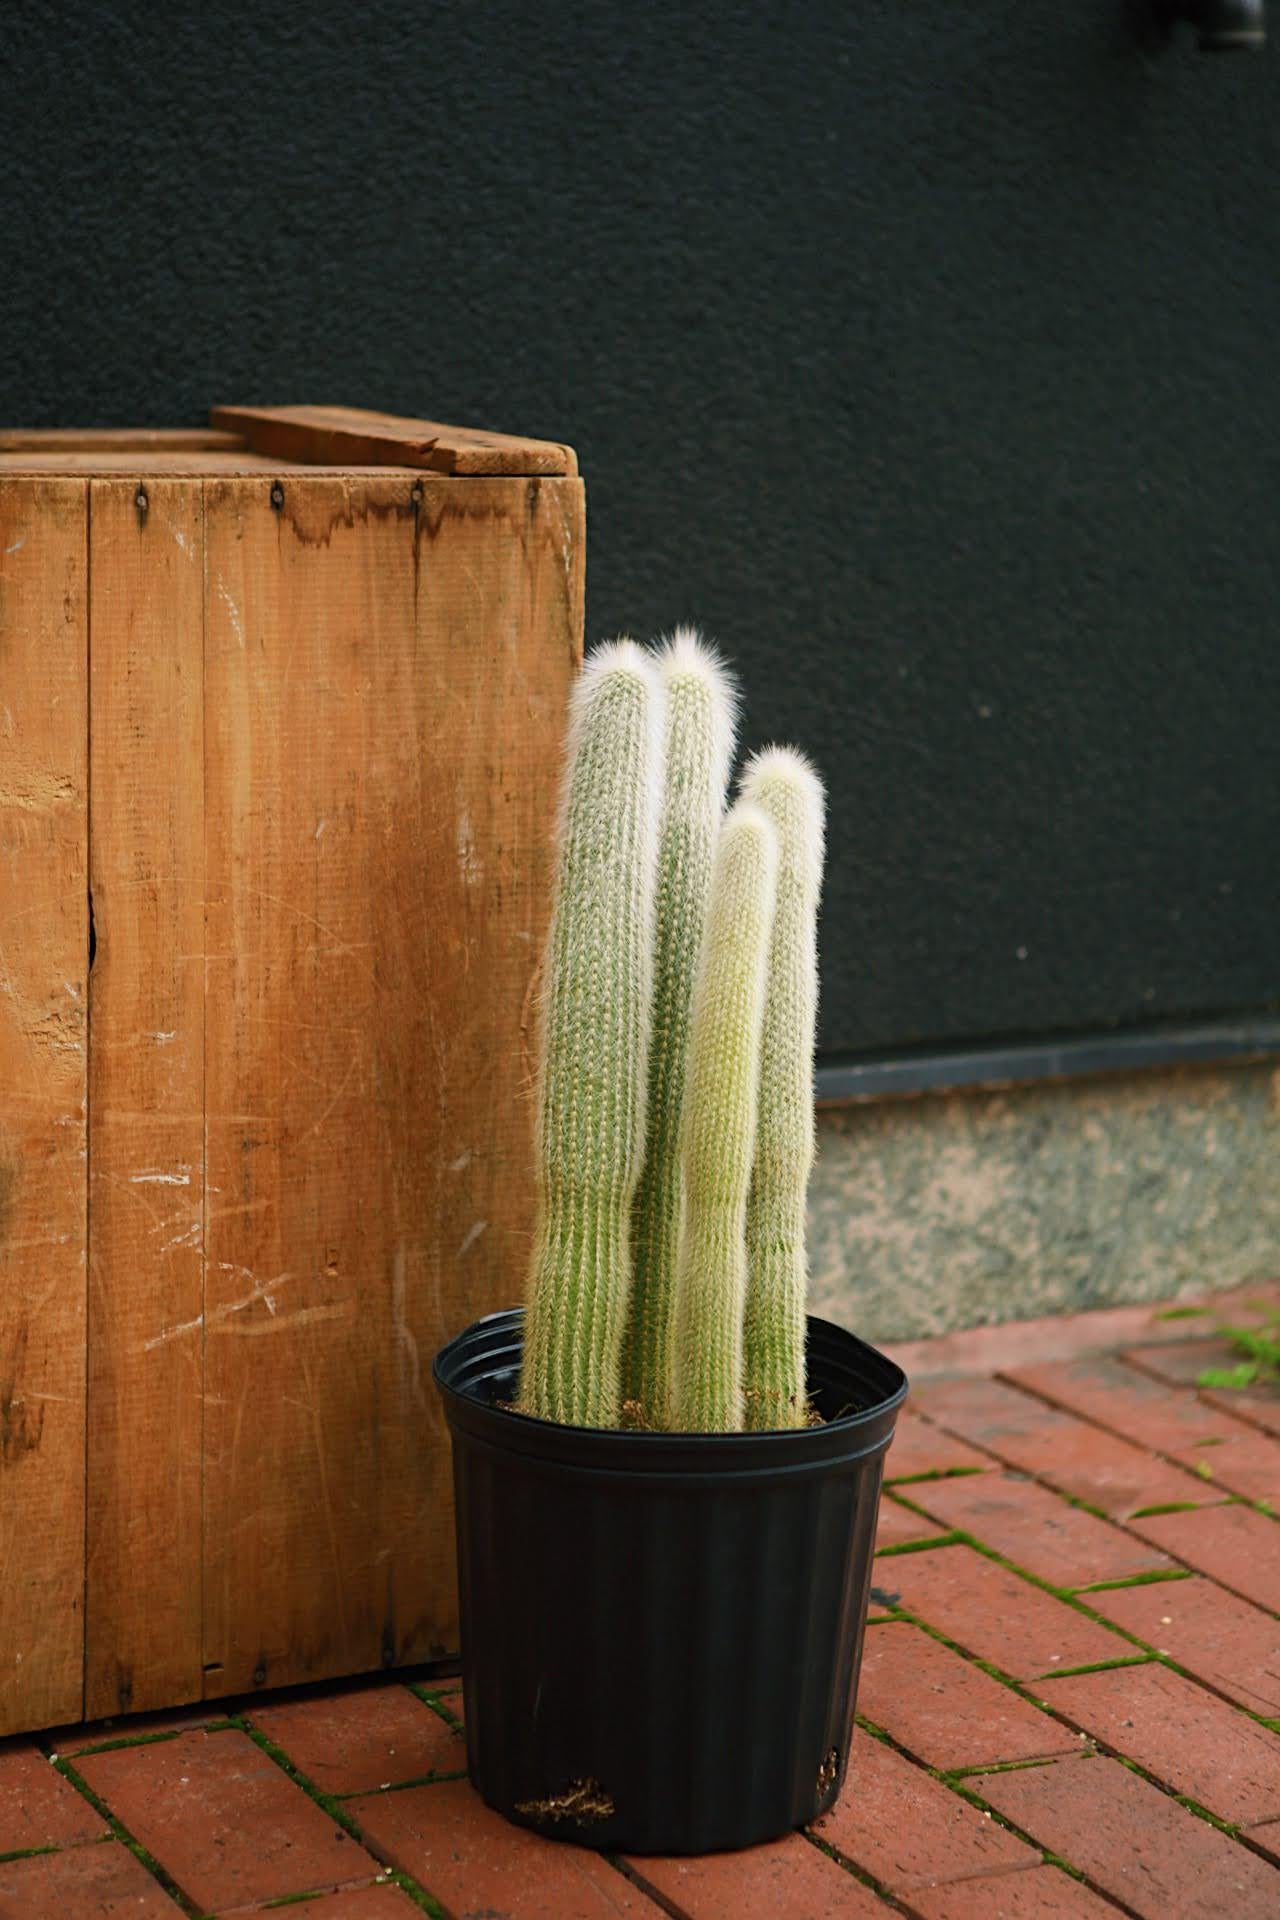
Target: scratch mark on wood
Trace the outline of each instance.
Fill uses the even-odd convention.
[[[246,644],[244,623],[238,605],[222,579],[218,578],[216,589],[219,597],[227,608],[229,617],[239,645],[242,650]]]
[[[253,1337],[271,1334],[303,1325],[349,1318],[354,1310],[354,1302],[346,1301],[301,1308],[292,1314],[273,1317],[263,1321],[243,1323],[230,1322],[216,1329],[221,1333],[241,1337]],[[275,1315],[274,1305],[263,1296],[271,1314]]]
[[[489,1224],[487,1220],[481,1220],[474,1223],[467,1233],[457,1250],[457,1258],[461,1259],[471,1248],[486,1230]]]
[[[242,1312],[260,1300],[267,1305],[269,1314],[275,1315],[274,1291],[284,1286],[295,1276],[289,1272],[284,1272],[271,1279],[255,1284],[251,1291],[238,1300],[222,1303],[207,1315],[201,1314],[192,1319],[164,1329],[161,1333],[143,1343],[143,1351],[149,1351],[185,1334],[198,1330],[208,1324],[213,1325]],[[254,1278],[245,1268],[233,1267],[230,1263],[220,1262],[218,1266],[224,1270],[239,1272],[249,1279]],[[261,1330],[266,1330],[273,1322],[263,1323]],[[274,1324],[289,1324],[285,1320]]]
[[[477,854],[474,834],[469,811],[464,805],[459,812],[456,834],[456,839],[459,867],[465,885],[471,888],[480,885],[483,879],[483,865]]]
[[[202,1222],[198,1217],[187,1229],[164,1244],[158,1251],[162,1254],[179,1247],[199,1248],[201,1244]]]

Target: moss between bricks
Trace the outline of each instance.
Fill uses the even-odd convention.
[[[897,1476],[891,1475],[886,1476],[884,1483],[886,1490],[898,1487],[929,1483],[965,1477],[970,1477],[990,1470],[984,1467],[959,1466],[951,1468],[928,1470],[917,1473]]]
[[[1192,1577],[1191,1569],[1175,1568],[1171,1569],[1154,1569],[1121,1579],[1101,1581],[1070,1590],[1061,1590],[1064,1596],[1078,1602],[1080,1596],[1090,1593],[1118,1590],[1145,1585],[1181,1580]]]
[[[919,1540],[899,1543],[879,1549],[873,1558],[884,1559],[960,1543],[964,1537],[953,1530]]]
[[[946,1771],[926,1766],[883,1729],[859,1712],[855,1717],[857,1726],[871,1737],[890,1748],[923,1773],[975,1807],[996,1824],[1023,1840],[1035,1851],[1041,1853],[1044,1863],[1059,1866],[1077,1880],[1085,1881],[1086,1876],[1059,1856],[1040,1847],[1039,1843],[965,1785],[964,1780],[967,1773],[996,1773],[1059,1764],[1061,1756],[989,1765],[979,1769]],[[859,1875],[898,1911],[909,1914],[914,1911],[868,1876]],[[822,1841],[817,1841],[823,1850],[830,1852],[844,1864],[851,1864]]]
[[[999,1810],[991,1806],[961,1779],[956,1777],[949,1778],[935,1774],[951,1791],[990,1818],[992,1822],[1040,1853],[1044,1864],[1055,1866],[1073,1878],[1101,1892],[1083,1871],[1052,1850],[1046,1849],[1026,1830],[1019,1827]],[[1076,1758],[1072,1757],[1064,1761],[1060,1758],[1025,1763],[1032,1766],[1066,1764],[1077,1764]],[[985,1769],[989,1774],[1018,1769],[1008,1766],[998,1766]],[[1082,1758],[1089,1759],[1091,1755],[1085,1754]]]
[[[853,1879],[877,1895],[881,1901],[898,1913],[910,1915],[914,1912],[884,1884],[822,1837],[807,1828],[803,1830],[803,1837],[820,1852],[824,1854]]]
[[[279,1746],[242,1716],[236,1716],[233,1722],[332,1820],[361,1845],[367,1844],[358,1824],[339,1799],[324,1792],[292,1762]],[[444,1910],[418,1882],[398,1869],[386,1867],[386,1876],[436,1920],[445,1920]],[[408,1781],[405,1785],[426,1783]]]
[[[1111,1660],[1095,1662],[1066,1668],[1055,1668],[1037,1676],[1037,1685],[1047,1681],[1148,1664],[1161,1664],[1154,1650],[1145,1649],[1142,1642],[1134,1641],[1142,1650],[1132,1655],[1120,1656]]]
[[[89,1803],[109,1827],[113,1836],[127,1848],[185,1914],[196,1920],[202,1911],[185,1894],[161,1865],[110,1810],[75,1767],[72,1761],[60,1758],[52,1762],[55,1768]]]
[[[960,1782],[974,1776],[985,1776],[1041,1768],[1057,1764],[1060,1759],[1071,1756],[1054,1755],[1005,1762],[987,1763],[971,1767],[946,1770],[931,1770],[942,1783],[954,1788]]]

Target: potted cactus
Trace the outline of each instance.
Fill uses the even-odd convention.
[[[805,1201],[814,1144],[812,1081],[824,800],[819,777],[793,749],[773,748],[750,759],[727,806],[737,702],[721,662],[686,629],[655,654],[623,640],[591,654],[573,696],[558,838],[557,889],[544,969],[537,1097],[538,1211],[524,1306],[478,1321],[440,1351],[434,1370],[452,1432],[469,1773],[486,1800],[513,1819],[560,1838],[641,1852],[698,1852],[753,1844],[811,1820],[836,1797],[846,1769],[884,1455],[907,1384],[897,1367],[848,1332],[806,1314]]]

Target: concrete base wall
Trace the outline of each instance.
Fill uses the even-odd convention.
[[[1280,1270],[1280,1068],[1271,1062],[901,1098],[822,1111],[809,1209],[812,1309],[876,1340],[892,1340],[1082,1308],[1172,1298],[1274,1277]]]

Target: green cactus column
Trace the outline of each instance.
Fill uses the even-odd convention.
[[[792,748],[771,748],[753,757],[744,771],[740,792],[774,823],[779,843],[778,881],[761,1052],[760,1113],[747,1218],[749,1279],[745,1318],[745,1425],[759,1431],[799,1426],[807,1421],[805,1358],[807,1263],[805,1240],[807,1187],[814,1156],[813,1062],[818,981],[816,924],[823,866],[825,798],[821,780],[806,759]]]
[[[740,801],[726,817],[716,854],[709,907],[694,991],[682,1140],[685,1210],[676,1299],[672,1425],[680,1431],[737,1431],[743,1426],[743,1312],[747,1281],[746,1210],[756,1136],[762,1025],[778,862],[777,835],[763,811]]]
[[[627,1414],[642,1426],[665,1429],[671,1423],[671,1382],[676,1274],[683,1195],[679,1136],[685,1093],[690,1006],[734,744],[737,694],[729,672],[692,629],[678,629],[657,659],[665,691],[665,788],[659,826],[652,1045],[649,1058],[647,1148],[634,1216],[634,1282],[623,1359],[623,1390]]]
[[[573,692],[559,827],[557,890],[544,965],[538,1077],[537,1214],[527,1296],[519,1405],[523,1411],[565,1424],[616,1426],[621,1418],[621,1349],[631,1277],[631,1213],[643,1159],[651,1009],[656,847],[662,779],[662,687],[651,656],[625,639],[594,650]]]

